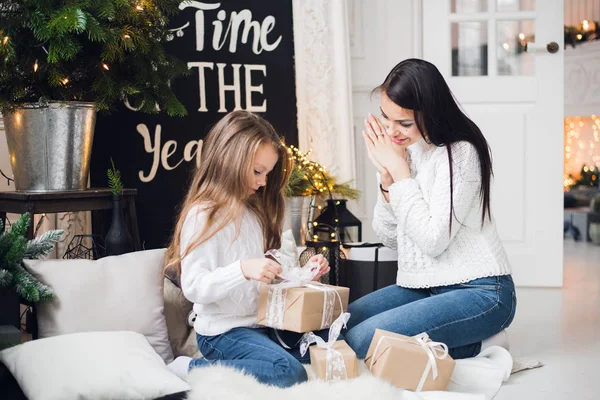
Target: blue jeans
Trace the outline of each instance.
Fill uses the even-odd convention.
[[[211,365],[219,365],[232,367],[241,370],[254,376],[262,383],[282,387],[288,387],[308,380],[307,374],[302,364],[311,362],[308,351],[303,358],[299,350],[299,343],[303,334],[286,331],[277,331],[283,342],[292,349],[286,349],[280,345],[273,328],[236,328],[222,334],[214,336],[204,336],[197,334],[197,342],[204,359],[193,359],[190,363],[189,369]],[[327,340],[328,330],[313,332]]]
[[[411,336],[426,332],[433,341],[443,342],[449,347],[451,356],[456,359],[472,357],[481,351],[481,341],[492,336],[509,326],[515,316],[516,302],[516,295],[513,281],[510,275],[478,279],[462,284],[422,289],[411,289],[393,285],[368,294],[349,305],[350,318],[345,336],[345,340],[356,353],[358,358],[365,358],[376,328],[404,335]]]

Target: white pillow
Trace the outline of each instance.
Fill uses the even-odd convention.
[[[0,361],[6,365],[18,383],[26,397],[31,400],[99,399],[153,399],[170,394],[190,390],[189,385],[172,373],[142,335],[134,332],[87,332],[59,336],[27,342],[0,352]]]
[[[119,256],[106,257],[96,261],[80,259],[74,260],[25,260],[25,266],[34,276],[54,290],[55,298],[49,302],[39,303],[38,308],[39,337],[43,338],[71,333],[98,331],[132,331],[144,335],[155,350],[167,364],[173,360],[172,350],[170,346],[165,318],[163,314],[164,307],[163,292],[163,275],[162,271],[165,249],[160,249],[123,254]]]

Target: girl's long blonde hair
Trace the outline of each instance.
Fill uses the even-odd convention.
[[[289,179],[293,167],[291,159],[283,142],[271,124],[259,116],[245,111],[234,111],[222,118],[210,131],[203,144],[200,163],[194,172],[191,185],[180,210],[175,230],[165,256],[165,271],[174,269],[179,277],[181,273],[181,260],[197,247],[208,240],[227,225],[234,222],[238,229],[244,209],[248,208],[256,214],[262,228],[264,237],[264,250],[279,248],[281,244],[281,236],[284,214],[284,200],[283,191]],[[278,160],[272,171],[268,174],[266,186],[259,189],[255,195],[249,196],[248,178],[254,171],[253,161],[258,149],[263,144],[271,144],[278,154]],[[210,204],[206,211],[208,216],[203,229],[192,240],[182,254],[180,236],[186,216],[193,206]]]

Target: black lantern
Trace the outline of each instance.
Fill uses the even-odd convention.
[[[317,235],[319,238],[323,236],[321,233],[329,233],[332,227],[339,228],[339,240],[343,243],[347,241],[362,241],[362,222],[347,209],[347,199],[329,199],[326,207],[313,223],[313,235]],[[356,228],[356,235],[353,235],[349,228]]]
[[[100,236],[96,235],[79,234],[74,236],[68,246],[63,257],[65,259],[82,259],[97,260],[105,255],[105,248],[101,245],[102,239]]]
[[[336,286],[340,284],[340,269],[341,259],[344,258],[344,254],[341,250],[340,242],[336,240],[330,241],[307,240],[305,244],[306,248],[300,255],[300,265],[304,265],[315,255],[322,254],[329,263],[330,269],[329,273],[321,278],[320,282],[325,284],[336,285]]]

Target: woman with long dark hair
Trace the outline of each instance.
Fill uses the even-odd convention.
[[[432,340],[446,343],[454,359],[475,356],[486,346],[497,344],[507,347],[508,343],[504,329],[512,322],[516,307],[516,297],[509,261],[498,235],[490,204],[490,185],[492,174],[492,162],[488,144],[480,129],[460,109],[443,77],[433,64],[418,59],[408,59],[396,65],[377,89],[381,96],[381,119],[369,113],[363,135],[370,159],[378,171],[378,200],[374,211],[373,226],[380,241],[398,251],[397,283],[363,297],[349,306],[351,316],[345,338],[360,358],[364,358],[376,328],[410,336],[426,331]]]

